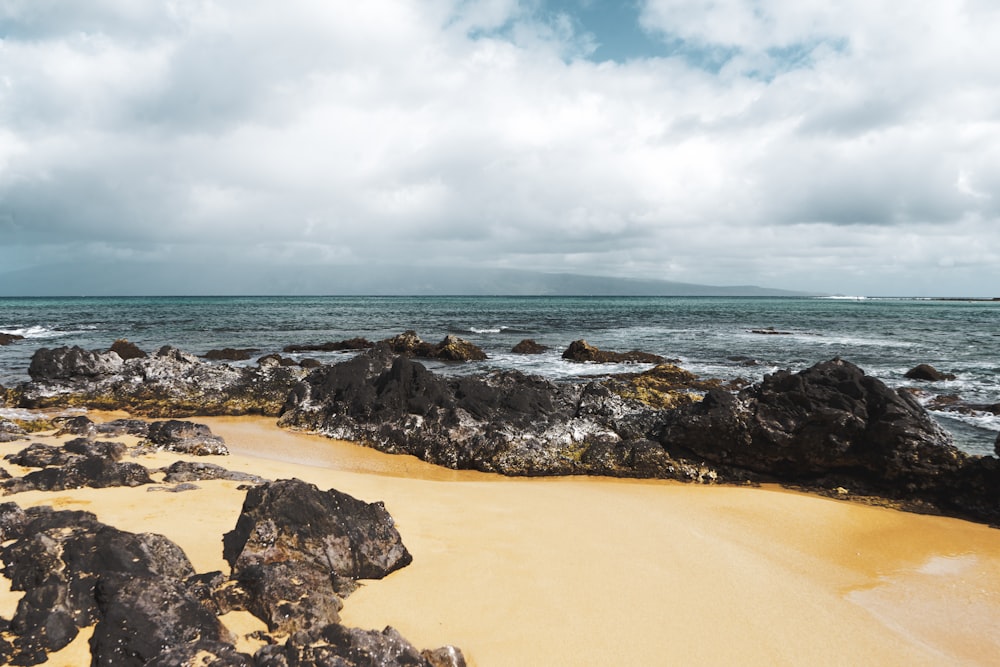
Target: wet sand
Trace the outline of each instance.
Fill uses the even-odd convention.
[[[911,514],[769,488],[704,487],[669,482],[579,478],[519,479],[442,469],[408,456],[391,456],[351,444],[276,429],[272,420],[251,418],[197,418],[225,438],[233,455],[200,459],[270,478],[295,477],[387,505],[415,562],[381,581],[370,581],[345,601],[343,623],[368,628],[394,627],[421,649],[448,644],[460,645],[473,665],[740,664],[874,664],[887,665],[996,664],[1000,655],[1000,531],[964,521]],[[229,570],[221,556],[221,535],[235,525],[244,494],[233,481],[204,481],[195,492],[170,493],[133,489],[85,489],[55,493],[31,492],[3,498],[26,506],[40,504],[94,511],[101,520],[125,530],[163,533],[181,545],[198,571]],[[86,664],[86,632],[49,664]],[[263,626],[244,613],[224,618],[232,630],[243,634]],[[0,581],[0,615],[10,618],[20,594],[6,592],[6,579]],[[187,457],[162,452],[137,460],[151,469]],[[3,454],[19,450],[25,442],[0,445]]]

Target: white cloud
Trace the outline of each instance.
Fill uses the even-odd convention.
[[[9,26],[0,43],[0,262],[56,254],[59,243],[85,253],[192,253],[202,244],[274,262],[369,261],[459,264],[601,273],[720,283],[752,283],[829,291],[892,292],[916,284],[931,272],[942,290],[980,292],[999,264],[983,247],[999,247],[1000,125],[1000,45],[1000,16],[986,3],[845,3],[648,0],[641,15],[645,26],[665,39],[666,57],[600,64],[586,59],[593,37],[574,33],[572,20],[539,12],[539,3],[510,0],[380,0],[364,3],[177,1],[155,8],[108,0],[86,3],[8,2],[0,13]],[[698,49],[726,54],[719,70],[702,67]]]

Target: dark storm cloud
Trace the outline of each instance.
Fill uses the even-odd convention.
[[[398,264],[536,269],[726,284],[753,283],[823,291],[891,292],[927,280],[953,294],[1000,281],[998,202],[1000,187],[1000,78],[995,68],[1000,17],[988,3],[913,7],[903,16],[888,2],[646,0],[637,6],[632,27],[650,40],[643,54],[608,56],[615,35],[600,33],[601,3],[494,0],[375,0],[363,3],[180,1],[168,3],[33,1],[6,2],[0,12],[0,266],[17,267],[57,256],[205,261],[224,258],[292,267],[301,263]],[[616,10],[615,34],[628,34],[627,17]]]

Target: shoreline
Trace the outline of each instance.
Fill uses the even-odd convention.
[[[389,455],[361,446],[279,428],[268,417],[195,417],[225,439],[233,454],[197,459],[274,479],[295,477],[369,501],[384,500],[415,562],[381,581],[368,581],[344,602],[343,623],[376,630],[390,624],[418,646],[459,645],[473,665],[700,663],[785,664],[801,663],[938,664],[957,661],[985,665],[1000,652],[991,630],[1000,618],[1000,530],[956,519],[913,514],[771,487],[701,486],[668,481],[585,477],[519,478],[442,468],[405,455]],[[244,495],[235,481],[198,481],[199,490],[150,494],[144,487],[21,493],[5,497],[4,502],[94,511],[102,521],[124,530],[158,532],[180,544],[199,572],[229,568],[222,559],[221,534],[234,526]],[[152,469],[191,456],[161,452],[134,460]],[[49,664],[73,664],[72,651],[86,650],[85,632]],[[242,634],[259,622],[234,616],[223,620]],[[10,618],[15,595],[0,592],[0,615]],[[23,441],[0,445],[4,455],[26,446]],[[89,413],[97,421],[122,415]]]

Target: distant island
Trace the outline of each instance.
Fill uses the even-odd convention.
[[[719,286],[661,280],[635,279],[564,273],[551,273],[506,269],[434,268],[393,265],[373,265],[234,266],[227,264],[104,262],[84,261],[29,268],[0,274],[0,296],[58,296],[263,295],[386,295],[411,296],[446,295],[561,296],[731,296],[776,297],[818,296],[814,293],[747,285]]]

